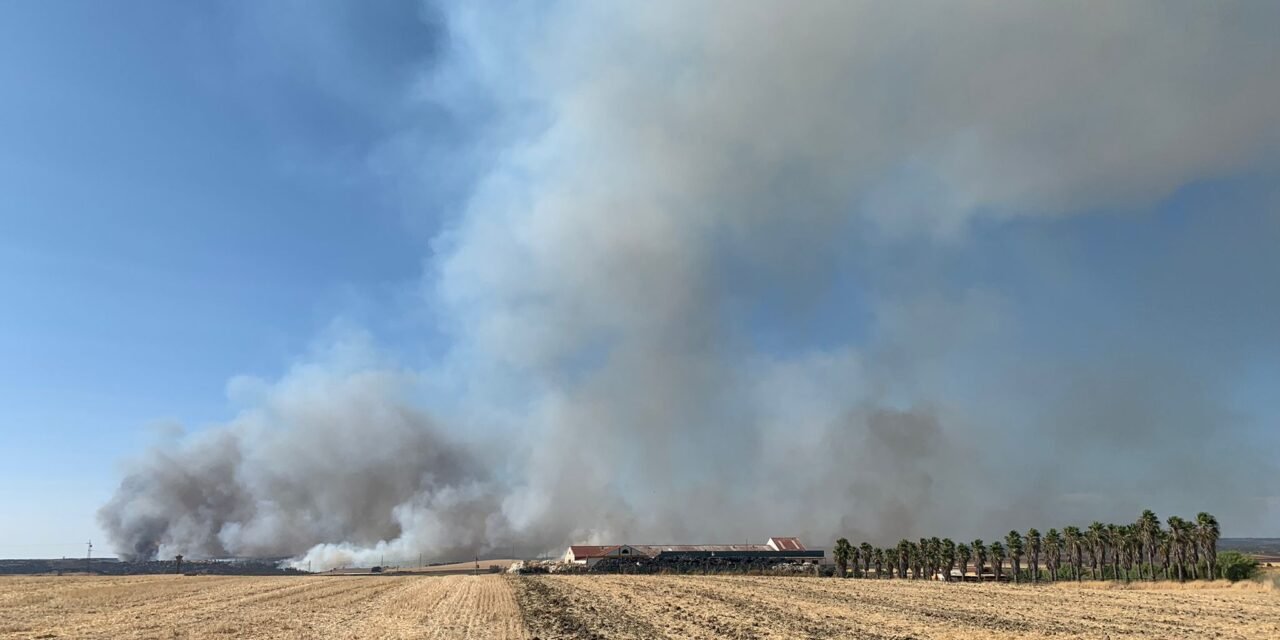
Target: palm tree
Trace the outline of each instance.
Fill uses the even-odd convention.
[[[1139,545],[1139,537],[1135,527],[1128,525],[1119,525],[1118,530],[1120,537],[1120,547],[1122,551],[1122,561],[1124,568],[1124,578],[1125,582],[1130,582],[1131,572],[1134,564],[1134,560],[1137,556]]]
[[[1090,548],[1091,564],[1091,579],[1096,580],[1101,579],[1101,566],[1105,564],[1105,545],[1106,541],[1105,526],[1098,521],[1094,521],[1088,528],[1088,539]]]
[[[1122,537],[1120,529],[1116,524],[1106,524],[1106,537],[1107,545],[1110,547],[1113,572],[1113,579],[1117,581],[1121,579],[1120,572],[1120,555],[1122,543]]]
[[[921,538],[918,543],[913,543],[913,548],[916,552],[914,570],[917,579],[923,579],[925,576],[925,569],[927,562],[927,552],[928,542],[926,538]]]
[[[1082,553],[1082,534],[1079,528],[1074,526],[1068,526],[1064,528],[1064,538],[1067,548],[1068,558],[1072,568],[1073,579],[1077,581],[1081,581]]]
[[[1186,566],[1185,572],[1188,577],[1193,580],[1197,579],[1199,570],[1198,566],[1199,558],[1199,553],[1198,538],[1196,532],[1196,524],[1192,521],[1183,519],[1182,524],[1183,530],[1182,534],[1183,546],[1183,561]]]
[[[956,547],[955,542],[948,538],[944,538],[941,542],[941,546],[942,560],[944,568],[944,579],[948,581],[951,579],[951,571],[954,569],[956,560]]]
[[[1122,571],[1128,556],[1128,539],[1125,525],[1108,525],[1114,528],[1111,533],[1113,537],[1112,558],[1116,568],[1115,580],[1127,579],[1127,571]]]
[[[925,575],[924,570],[928,567],[929,561],[929,538],[920,538],[919,544],[915,544],[916,549],[915,560],[915,571],[922,580]]]
[[[1147,551],[1142,533],[1139,527],[1135,525],[1129,526],[1133,543],[1133,562],[1136,568],[1136,579],[1141,580],[1144,574],[1143,567],[1145,560]]]
[[[1005,540],[1008,550],[1009,556],[1011,560],[1013,575],[1015,583],[1020,581],[1020,569],[1021,559],[1023,552],[1023,541],[1021,536],[1016,530],[1012,530],[1005,536]]]
[[[1187,575],[1193,580],[1197,578],[1198,572],[1197,566],[1199,553],[1195,522],[1182,519],[1182,525],[1183,529],[1182,536],[1184,549],[1183,552],[1183,561],[1186,566]]]
[[[1048,567],[1050,581],[1056,581],[1062,553],[1062,539],[1057,529],[1051,528],[1046,534],[1044,541],[1046,556],[1046,563]]]
[[[886,557],[884,549],[880,548],[874,548],[873,555],[876,571],[876,575],[877,579],[883,578],[883,568]]]
[[[911,543],[911,548],[915,549],[915,565],[913,569],[916,579],[923,579],[924,575],[924,568],[925,558],[929,551],[929,541],[922,538],[925,544]]]
[[[911,579],[918,579],[920,575],[919,565],[920,561],[920,550],[915,542],[908,541],[907,546],[907,558],[906,567],[909,572]]]
[[[919,553],[918,557],[919,571],[919,579],[925,579],[929,576],[928,571],[930,563],[928,544],[928,539],[921,539],[922,544],[917,544]]]
[[[999,582],[1002,576],[1003,563],[1005,558],[1005,550],[1003,545],[998,541],[993,541],[990,546],[990,551],[994,575],[997,583]]]
[[[1116,534],[1118,537],[1117,550],[1119,554],[1119,566],[1121,569],[1121,578],[1126,582],[1130,582],[1130,576],[1131,562],[1136,536],[1129,525],[1116,525]]]
[[[962,580],[962,582],[967,574],[968,564],[971,558],[971,549],[966,543],[961,543],[956,547],[959,564],[959,568]]]
[[[1197,544],[1196,525],[1194,521],[1182,519],[1183,561],[1186,566],[1185,571],[1188,578],[1194,580],[1197,576],[1196,558],[1198,554]]]
[[[1029,569],[1031,573],[1033,583],[1038,583],[1039,579],[1039,559],[1042,543],[1040,532],[1035,527],[1028,530],[1026,537],[1027,546],[1029,553]]]
[[[886,549],[886,562],[889,568],[888,575],[889,579],[898,578],[900,579],[905,577],[901,570],[902,564],[901,553],[897,547],[890,547]]]
[[[979,582],[981,582],[987,558],[987,549],[982,539],[975,539],[972,544],[972,547],[975,559],[975,574],[978,578]]]
[[[1136,579],[1143,579],[1143,569],[1145,549],[1140,530],[1134,525],[1130,525],[1133,547],[1131,564],[1137,569]]]
[[[1220,534],[1219,524],[1214,516],[1206,512],[1199,512],[1196,518],[1196,530],[1198,540],[1204,551],[1208,569],[1206,574],[1207,580],[1215,580],[1217,572],[1217,545]]]
[[[897,541],[897,577],[901,577],[901,579],[905,579],[906,575],[906,567],[911,561],[911,544],[909,540],[905,538]]]
[[[870,570],[874,553],[874,549],[869,543],[864,541],[859,545],[861,552],[861,557],[863,565],[862,577],[864,578],[868,577]]]
[[[838,570],[838,576],[842,578],[846,578],[849,561],[851,556],[854,551],[852,546],[847,539],[842,537],[837,540],[833,552],[834,559]]]
[[[1184,520],[1177,516],[1170,516],[1167,521],[1169,528],[1171,550],[1174,555],[1174,563],[1179,582],[1185,581],[1184,565],[1185,561],[1185,556],[1184,547],[1187,542],[1186,535],[1187,528]]]
[[[941,573],[943,557],[943,547],[941,539],[935,536],[929,539],[929,551],[928,555],[930,566],[930,578],[932,579]]]
[[[927,573],[930,564],[929,541],[927,538],[920,538],[918,543],[919,549],[919,564],[920,568],[919,573],[921,578],[926,578],[929,574]]]
[[[921,538],[919,542],[920,549],[921,579],[928,579],[931,575],[930,571],[932,567],[932,556],[930,546],[930,540],[927,538]]]
[[[1149,567],[1149,579],[1155,581],[1155,550],[1156,542],[1160,532],[1160,522],[1153,510],[1147,509],[1141,513],[1137,523],[1138,530],[1147,556],[1146,560]]]
[[[1172,536],[1162,530],[1158,536],[1157,543],[1162,559],[1162,566],[1165,580],[1171,580],[1171,566],[1173,553],[1172,546]]]

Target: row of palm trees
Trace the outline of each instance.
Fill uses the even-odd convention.
[[[1215,579],[1220,528],[1215,516],[1201,511],[1193,521],[1174,516],[1167,518],[1165,529],[1153,511],[1145,510],[1133,524],[1104,524],[1096,521],[1084,529],[1073,526],[1049,530],[1043,535],[1033,527],[1024,534],[1011,530],[1002,540],[987,544],[981,539],[958,544],[947,538],[922,538],[917,542],[902,539],[895,547],[877,548],[866,542],[853,546],[845,537],[838,540],[833,552],[840,576],[864,578],[931,578],[938,576],[950,580],[957,565],[961,581],[968,575],[970,564],[979,580],[986,574],[1002,581],[1007,560],[1013,581],[1039,582],[1046,573],[1047,579],[1098,580],[1156,580],[1161,574],[1165,580]]]

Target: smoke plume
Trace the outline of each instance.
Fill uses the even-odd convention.
[[[1259,5],[947,3],[917,4],[724,2],[611,4],[558,2],[537,19],[470,2],[450,13],[451,63],[424,76],[408,99],[438,104],[459,98],[429,89],[440,77],[471,77],[508,116],[473,158],[488,158],[466,202],[434,242],[421,290],[451,348],[426,370],[405,370],[358,340],[318,353],[274,383],[237,381],[233,394],[247,405],[237,419],[153,451],[132,466],[100,518],[123,554],[285,555],[320,566],[549,550],[573,541],[711,542],[796,534],[819,546],[839,534],[885,543],[903,537],[992,535],[1013,528],[1132,517],[1144,506],[1189,513],[1207,507],[1243,527],[1276,526],[1272,463],[1231,447],[1265,419],[1235,409],[1220,374],[1277,354],[1254,348],[1279,321],[1280,293],[1259,287],[1251,315],[1226,313],[1211,333],[1189,313],[1241,279],[1280,277],[1271,249],[1280,238],[1274,193],[1233,216],[1198,211],[1177,236],[1146,238],[1148,257],[1108,274],[1064,240],[1077,213],[1131,219],[1189,186],[1247,168],[1272,170],[1280,124],[1276,8]],[[1110,282],[1129,276],[1132,287],[1079,295],[1079,280]],[[1214,346],[1207,354],[1184,347],[1188,336]],[[1171,287],[1161,273],[1197,273]],[[1122,322],[1103,307],[1139,318]]]
[[[102,511],[103,525],[125,546],[119,551],[128,558],[183,553],[192,557],[291,556],[324,542],[342,542],[349,546],[371,546],[413,533],[412,543],[442,553],[460,554],[472,550],[474,537],[498,536],[486,522],[500,504],[485,465],[406,400],[414,374],[374,366],[361,339],[345,339],[272,384],[242,378],[232,382],[233,395],[253,403],[230,424],[205,431],[173,446],[158,446],[127,475],[113,499]]]

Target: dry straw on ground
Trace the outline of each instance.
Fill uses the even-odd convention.
[[[962,639],[1067,637],[1072,638],[1221,638],[1280,639],[1280,601],[1274,593],[1238,588],[1187,590],[1115,590],[1061,586],[1053,588],[987,584],[946,584],[923,581],[890,581],[763,577],[663,576],[551,576],[528,578],[515,584],[533,632],[544,638],[573,637],[639,638],[903,638]]]
[[[143,576],[112,578],[21,577],[0,579],[0,637],[35,638],[509,638],[526,638],[510,584],[500,575],[479,576],[406,577],[378,576],[295,577]]]
[[[1101,584],[1040,586],[822,579],[801,577],[681,576],[432,576],[217,577],[211,576],[56,577],[0,577],[0,638],[614,638],[929,638],[945,640],[988,638],[1205,638],[1280,639],[1280,594],[1261,585],[1147,588],[1138,584],[1125,588]]]

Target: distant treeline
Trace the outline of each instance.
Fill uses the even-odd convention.
[[[0,560],[0,574],[33,574],[88,573],[104,575],[133,575],[177,573],[179,569],[177,561],[146,561],[132,562],[101,559],[58,559]],[[298,575],[306,573],[292,568],[281,568],[279,559],[238,559],[233,561],[184,560],[181,564],[181,572],[187,574],[230,575]]]
[[[1104,524],[1096,521],[1084,529],[1074,526],[1048,530],[1044,535],[1033,527],[1024,533],[1013,531],[987,545],[982,539],[958,543],[948,538],[922,538],[917,541],[901,540],[894,547],[880,548],[864,542],[856,546],[840,537],[833,550],[838,575],[857,578],[966,579],[971,569],[977,578],[1031,582],[1066,580],[1176,580],[1248,577],[1256,567],[1256,561],[1236,552],[1218,553],[1219,523],[1210,513],[1200,512],[1193,521],[1171,515],[1163,526],[1153,510],[1145,510],[1132,524]]]
[[[1280,538],[1221,538],[1218,543],[1219,551],[1231,550],[1249,554],[1271,558],[1280,558]]]

